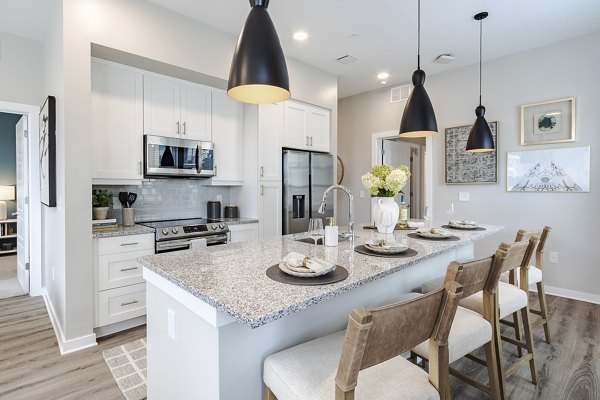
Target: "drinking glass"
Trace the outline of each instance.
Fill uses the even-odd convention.
[[[450,203],[450,206],[448,210],[446,212],[448,216],[449,214],[449,219],[452,220],[452,216],[454,215],[455,211],[454,207],[454,203]]]
[[[429,207],[425,207],[424,218],[425,222],[425,226],[428,230],[429,229],[433,226],[431,225],[432,219],[432,215],[431,208]]]
[[[314,241],[316,247],[318,239],[322,239],[324,236],[324,232],[323,223],[321,218],[311,218],[309,222],[308,236],[312,238]]]

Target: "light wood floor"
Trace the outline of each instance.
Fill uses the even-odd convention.
[[[146,329],[142,327],[102,340],[99,346],[66,356],[60,356],[53,330],[42,299],[22,296],[15,298],[0,300],[0,399],[50,400],[55,399],[123,399],[102,357],[102,350],[146,336]],[[541,340],[542,330],[536,332],[536,356],[539,385],[535,386],[529,382],[529,370],[526,366],[508,379],[506,388],[509,400],[533,399],[588,400],[600,399],[600,306],[548,295],[553,341],[550,345]],[[484,394],[451,377],[453,398],[471,400],[487,398]],[[483,368],[471,361],[458,361],[456,366],[477,376],[484,382],[487,375]],[[506,345],[506,353],[517,354],[513,346]]]
[[[124,398],[114,381],[110,372],[101,354],[104,350],[145,336],[146,331],[144,326],[100,341],[99,346],[64,356],[60,355],[53,329],[47,313],[43,299],[38,297],[21,296],[0,300],[0,399],[9,400],[92,399],[112,400]]]

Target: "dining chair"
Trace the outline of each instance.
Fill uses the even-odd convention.
[[[519,230],[514,241],[525,241],[534,236],[539,239],[535,254],[535,265],[530,265],[528,269],[528,284],[536,284],[537,290],[537,296],[540,309],[531,309],[530,312],[541,317],[531,323],[532,329],[543,325],[546,342],[551,344],[551,338],[549,326],[548,310],[545,292],[545,287],[543,277],[543,253],[548,236],[552,228],[546,225],[541,231],[533,231]],[[520,273],[519,269],[503,274],[501,280],[514,284],[518,284]],[[519,323],[513,317],[513,324]]]
[[[450,373],[496,399],[504,399],[504,388],[500,386],[500,381],[498,373],[496,341],[494,339],[492,326],[495,319],[495,296],[500,276],[506,259],[522,258],[527,250],[528,243],[520,243],[510,244],[502,243],[494,255],[483,259],[461,263],[451,262],[445,280],[454,279],[463,286],[463,298],[481,291],[483,300],[483,314],[459,306],[448,338],[449,360],[450,364],[461,358],[466,357],[477,362],[483,362],[471,353],[483,346],[485,351],[485,360],[483,364],[487,366],[489,383],[486,385],[450,367]],[[424,342],[415,347],[411,353],[411,358],[416,361],[416,355],[427,361],[428,357],[428,343]]]
[[[350,314],[346,330],[310,341],[268,356],[265,361],[263,375],[265,400],[316,400],[333,399],[337,400],[412,399],[450,399],[448,363],[448,336],[463,289],[456,281],[449,281],[444,287],[415,299],[375,308],[356,308]],[[430,365],[429,374],[400,355],[428,339],[429,343]]]

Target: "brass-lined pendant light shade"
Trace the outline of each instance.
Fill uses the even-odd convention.
[[[290,98],[289,79],[285,57],[275,28],[267,10],[269,0],[250,0],[251,10],[243,27],[238,40],[231,65],[227,92],[229,97],[242,102],[258,104],[279,102]]]
[[[437,133],[437,124],[434,110],[428,95],[424,86],[426,75],[424,71],[420,69],[420,0],[418,2],[418,68],[414,72],[412,77],[413,89],[406,104],[401,121],[399,133],[400,137],[414,138],[431,136]]]
[[[479,96],[479,106],[475,109],[476,119],[468,138],[466,148],[466,152],[489,152],[495,150],[494,140],[488,123],[485,118],[485,107],[481,105],[482,65],[482,20],[488,16],[488,12],[482,12],[475,15],[474,19],[480,21],[480,57],[479,64],[480,77],[479,81],[480,85]]]

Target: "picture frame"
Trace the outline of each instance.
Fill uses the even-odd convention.
[[[40,110],[39,119],[39,154],[40,192],[40,199],[41,203],[49,207],[56,207],[56,101],[54,96],[48,96]]]
[[[590,192],[590,146],[583,147],[572,147],[511,152],[507,152],[507,192],[528,192],[581,193]]]
[[[521,106],[521,146],[571,142],[575,141],[575,130],[576,98],[574,97],[527,104]]]
[[[473,125],[469,125],[447,128],[445,130],[445,180],[446,184],[493,184],[498,183],[498,164],[497,160],[498,148],[498,133],[499,125],[498,121],[488,122],[494,140],[495,150],[488,152],[466,152],[466,144]]]

